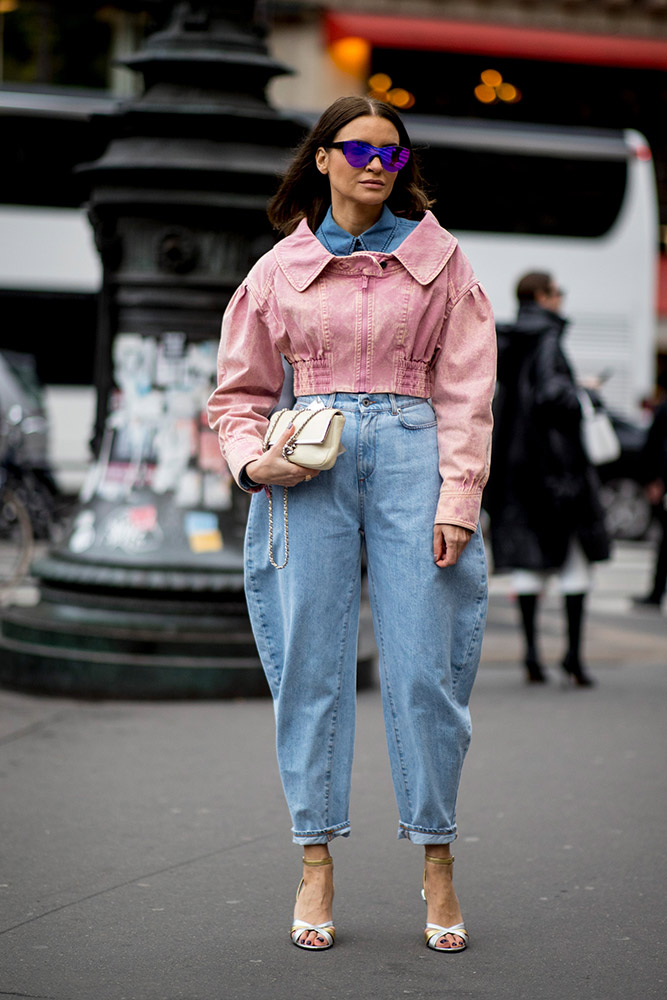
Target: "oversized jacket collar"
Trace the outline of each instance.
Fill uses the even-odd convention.
[[[392,254],[421,285],[428,285],[437,277],[455,250],[457,241],[449,232],[441,227],[431,212],[427,211],[418,225]],[[273,251],[279,266],[292,286],[298,291],[304,291],[328,265],[341,259],[330,254],[308,227],[306,220],[302,220],[295,231],[276,245]]]
[[[560,314],[543,307],[536,302],[527,302],[520,305],[516,320],[512,323],[498,323],[496,327],[499,336],[511,341],[515,344],[525,341],[527,348],[533,347],[537,339],[549,333],[555,334],[559,339],[569,324],[569,320]]]

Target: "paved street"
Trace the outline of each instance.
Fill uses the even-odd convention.
[[[558,675],[562,625],[557,597],[548,597],[542,618],[551,683],[536,689],[522,684],[515,608],[503,578],[494,579],[484,659],[473,701],[474,737],[461,789],[455,876],[472,939],[470,950],[455,957],[428,952],[422,944],[421,850],[395,838],[396,819],[377,690],[361,694],[353,792],[353,837],[335,842],[337,944],[332,951],[314,956],[291,947],[287,934],[299,870],[299,848],[292,846],[274,758],[272,709],[268,701],[197,703],[96,703],[32,697],[0,690],[0,996],[84,1000],[339,1000],[343,998],[441,998],[485,1000],[662,1000],[667,993],[666,806],[667,613],[634,611],[627,595],[646,591],[651,553],[646,545],[618,546],[613,564],[601,568],[587,636],[588,662],[599,683],[594,690],[564,689]]]

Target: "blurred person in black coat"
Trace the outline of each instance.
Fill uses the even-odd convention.
[[[652,590],[645,596],[634,598],[635,605],[660,608],[667,586],[667,400],[656,409],[642,454],[647,497],[655,509],[655,515],[660,527],[660,535],[657,548]]]
[[[538,650],[536,616],[539,598],[550,574],[556,573],[565,604],[568,627],[568,647],[561,665],[568,679],[581,687],[594,684],[581,661],[581,645],[585,598],[592,585],[591,563],[609,558],[609,540],[598,495],[598,478],[583,449],[580,436],[581,408],[574,376],[560,343],[568,321],[560,313],[563,294],[549,273],[532,272],[521,277],[516,290],[519,306],[516,323],[498,326],[498,389],[494,405],[495,424],[491,473],[484,504],[489,517],[495,571],[511,570],[514,574],[513,589],[517,595],[525,641],[525,664],[528,682],[542,682],[547,679]]]

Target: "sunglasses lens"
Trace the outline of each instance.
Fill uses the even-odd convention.
[[[369,162],[373,147],[366,143],[359,141],[346,141],[343,145],[343,151],[345,158],[350,165],[357,168],[364,167]]]
[[[390,172],[397,172],[407,163],[410,153],[409,149],[396,145],[379,148],[362,141],[351,140],[343,142],[343,151],[345,158],[350,165],[356,168],[365,167],[374,157],[379,155],[384,169]]]
[[[384,147],[380,155],[384,168],[390,172],[397,172],[407,163],[410,153],[409,149],[396,145],[394,146]]]

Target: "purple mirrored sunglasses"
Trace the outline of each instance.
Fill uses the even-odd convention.
[[[407,163],[410,156],[410,150],[399,145],[390,145],[382,147],[377,147],[360,140],[346,140],[348,141],[333,142],[328,144],[327,148],[341,149],[348,164],[356,168],[363,168],[377,156],[380,158],[383,168],[390,172],[397,172]]]

